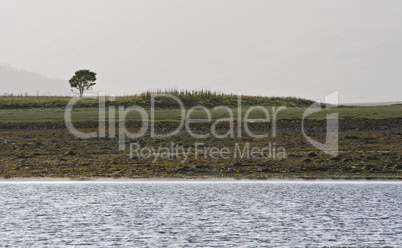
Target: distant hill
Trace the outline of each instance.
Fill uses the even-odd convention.
[[[8,65],[0,65],[0,94],[2,95],[6,94],[21,95],[49,95],[50,93],[53,95],[57,94],[58,95],[66,96],[70,91],[67,80],[58,79],[52,78],[48,78],[38,73],[12,67]],[[46,91],[38,91],[38,89],[46,89]]]

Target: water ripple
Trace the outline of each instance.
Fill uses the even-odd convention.
[[[295,247],[346,246],[402,246],[402,184],[392,183],[274,183],[145,183],[27,183],[19,184],[1,183],[0,194],[2,205],[0,212],[0,246],[37,247],[74,246],[97,247],[101,246],[172,247],[224,247],[228,246],[255,247],[275,247],[280,246]]]

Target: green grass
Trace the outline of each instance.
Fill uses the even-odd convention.
[[[198,91],[181,90],[170,89],[172,90],[158,90],[130,96],[118,96],[113,101],[106,97],[105,102],[106,106],[112,105],[115,106],[123,106],[127,107],[133,105],[138,105],[144,108],[150,108],[151,104],[151,96],[153,93],[158,94],[169,94],[178,97],[183,103],[186,108],[190,108],[197,105],[201,105],[210,108],[222,105],[234,108],[237,107],[237,95],[202,90]],[[0,109],[17,109],[64,108],[72,97],[44,96],[0,96]],[[276,106],[299,107],[305,107],[311,105],[314,101],[292,97],[273,97],[251,96],[242,96],[242,106]],[[161,109],[172,109],[179,108],[179,104],[173,99],[166,97],[155,98],[155,107]],[[85,97],[75,104],[75,108],[97,108],[99,104],[99,100]]]
[[[167,89],[163,90],[148,91],[140,94],[129,96],[118,96],[113,99],[106,97],[105,102],[106,107],[112,106],[116,106],[116,119],[119,105],[126,108],[133,105],[137,105],[143,107],[150,117],[151,97],[152,94],[169,94],[175,96],[181,100],[187,110],[194,106],[200,105],[209,108],[213,119],[228,118],[230,114],[225,110],[220,110],[214,111],[213,108],[217,106],[226,106],[232,109],[233,115],[237,120],[238,97],[234,94],[225,94],[221,92]],[[64,110],[71,97],[51,96],[0,96],[0,122],[31,122],[64,121]],[[313,101],[305,99],[290,97],[241,96],[242,112],[243,117],[250,106],[262,106],[268,110],[272,120],[272,106],[286,106],[287,108],[279,112],[277,119],[301,119],[305,109],[313,103]],[[389,118],[402,117],[402,105],[395,105],[391,106],[367,106],[363,107],[353,106],[343,106],[321,111],[308,117],[310,118],[321,119],[325,118],[328,113],[338,112],[340,118]],[[94,121],[98,120],[99,99],[84,97],[77,102],[74,106],[73,117],[73,121]],[[155,99],[155,120],[177,121],[181,119],[181,113],[179,109],[179,104],[173,99],[166,97],[160,97]],[[191,114],[190,118],[196,119],[207,118],[206,113],[202,110],[196,110]],[[266,117],[262,111],[252,111],[249,118],[260,119]],[[130,112],[125,120],[141,120],[140,115],[135,112]]]
[[[339,118],[375,118],[379,119],[394,118],[402,118],[402,105],[396,105],[394,106],[353,107],[344,107],[328,109],[323,109],[319,112],[309,116],[309,118],[318,119],[322,119],[326,118],[326,114],[337,112],[339,113]],[[0,110],[0,122],[35,122],[58,121],[64,121],[64,108],[51,108],[47,109],[4,109]],[[94,108],[80,108],[74,110],[72,116],[73,121],[94,121],[98,120],[99,110]],[[160,121],[180,121],[181,113],[180,109],[157,109],[155,112],[155,120]],[[279,112],[277,119],[301,119],[306,107],[287,107],[286,109]],[[227,110],[219,110],[215,111],[211,109],[210,112],[213,120],[229,117]],[[194,110],[190,117],[194,119],[206,118],[206,113],[202,110]],[[263,112],[255,110],[251,112],[249,118],[260,119],[265,117]],[[135,112],[130,112],[125,120],[141,120],[139,114]],[[242,118],[244,116],[249,107],[242,107]],[[237,117],[237,109],[231,108],[235,119]],[[271,107],[267,107],[268,110],[272,120],[272,111]],[[148,108],[147,113],[150,119],[150,111]],[[116,109],[116,118],[118,118],[118,112]],[[110,114],[106,111],[106,118]]]

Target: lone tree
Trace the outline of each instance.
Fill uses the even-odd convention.
[[[80,70],[75,72],[74,76],[69,80],[70,85],[72,88],[76,88],[79,92],[81,98],[82,97],[85,89],[86,90],[91,88],[95,85],[96,77],[96,73],[92,72],[89,70]]]

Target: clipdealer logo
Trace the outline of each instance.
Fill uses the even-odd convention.
[[[106,94],[102,92],[97,95],[89,96],[90,98],[99,100],[99,124],[98,130],[90,133],[81,132],[75,128],[72,122],[72,112],[76,103],[82,99],[78,97],[72,98],[66,106],[64,116],[67,129],[74,135],[82,139],[99,138],[118,138],[119,150],[126,150],[126,139],[137,139],[147,135],[154,139],[167,139],[173,137],[183,130],[196,140],[212,137],[220,139],[232,139],[242,137],[244,129],[246,135],[254,139],[260,139],[269,137],[269,133],[252,133],[248,123],[255,121],[266,123],[270,127],[271,137],[275,138],[277,134],[277,119],[278,113],[287,108],[284,106],[272,107],[270,111],[262,106],[249,107],[243,117],[241,98],[241,93],[237,97],[237,109],[233,109],[227,106],[217,106],[211,109],[198,105],[186,110],[182,101],[176,96],[169,94],[151,94],[149,116],[147,111],[141,106],[133,105],[126,108],[122,106],[117,107],[111,104],[115,99],[114,95],[107,96],[109,102],[107,119],[106,115]],[[233,158],[268,159],[286,159],[286,153],[284,147],[276,147],[275,143],[269,142],[266,147],[251,147],[248,143],[243,147],[236,142],[232,148],[205,147],[200,152],[201,142],[195,142],[192,154],[198,158],[206,157],[213,158],[227,158],[231,153]],[[326,143],[321,143],[308,136],[304,124],[307,116],[322,110],[320,103],[315,103],[306,109],[302,118],[302,134],[308,142],[318,149],[332,156],[338,156],[338,113],[327,114]],[[180,121],[176,128],[168,133],[158,134],[155,129],[155,100],[159,98],[166,98],[177,103],[180,108]],[[153,157],[153,161],[172,158],[188,158],[190,151],[186,151],[175,144],[174,148],[162,147],[141,147],[137,142],[130,143],[130,157],[145,158]],[[131,112],[137,112],[141,117],[141,128],[134,133],[128,131],[126,125],[127,115]],[[191,129],[190,123],[204,122],[211,123],[209,132],[205,134],[198,134]],[[331,108],[338,105],[338,92],[336,91],[325,97],[326,108]],[[226,111],[229,117],[212,121],[212,111]],[[191,119],[191,114],[196,110],[204,111],[207,117],[206,119]],[[264,112],[264,118],[256,120],[250,118],[251,111],[258,110]],[[223,122],[228,123],[227,133],[217,132],[217,125]],[[237,111],[237,118],[234,117],[234,111]],[[118,115],[116,120],[116,110]]]

